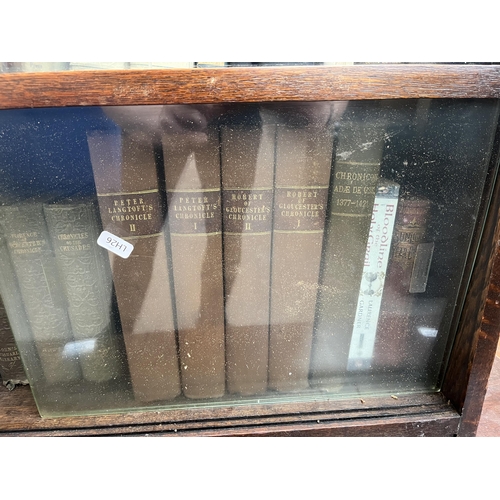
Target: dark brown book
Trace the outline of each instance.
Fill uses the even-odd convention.
[[[345,373],[361,281],[375,195],[384,147],[386,124],[376,107],[350,102],[338,128],[337,143],[332,177],[328,216],[323,253],[322,269],[320,282],[311,366],[311,383],[315,386],[337,387],[337,375]]]
[[[269,368],[269,388],[278,391],[295,391],[309,388],[308,378],[321,256],[333,147],[333,130],[323,125],[277,123],[277,135],[272,258],[270,335]]]
[[[10,389],[14,388],[17,383],[24,384],[28,383],[28,373],[34,378],[44,378],[30,325],[27,317],[17,278],[11,261],[5,237],[0,230],[0,298],[1,306],[5,312],[2,312],[2,326],[5,337],[0,334],[0,346],[5,338],[8,346],[7,354],[10,357],[14,350],[18,353],[13,355],[15,359],[8,359],[8,363],[13,362],[15,374],[13,378],[7,370],[0,368],[4,384]],[[29,372],[24,369],[23,365],[28,365]],[[17,356],[21,356],[22,360],[18,361]]]
[[[16,385],[20,384],[24,385],[28,383],[21,359],[14,337],[6,310],[1,295],[0,298],[0,375],[3,384],[11,391]]]
[[[372,368],[377,371],[396,371],[417,366],[416,360],[420,350],[415,343],[420,335],[424,343],[430,343],[435,336],[436,321],[438,326],[443,310],[442,301],[437,300],[429,307],[422,308],[424,303],[420,304],[415,290],[414,275],[416,258],[418,249],[425,241],[430,209],[430,200],[403,194],[399,202],[396,218],[390,260],[388,266],[373,357]],[[424,269],[423,277],[425,282],[426,273]],[[418,331],[419,327],[425,330]]]
[[[232,124],[224,125],[221,129],[222,197],[225,301],[226,338],[226,375],[228,392],[249,395],[265,392],[267,388],[269,337],[269,304],[270,290],[272,210],[275,143],[276,128],[275,124]]]
[[[42,203],[27,202],[17,205],[5,206],[0,209],[0,225],[2,226],[10,257],[19,287],[24,307],[43,372],[43,382],[49,384],[71,382],[81,378],[78,354],[74,348],[74,338],[67,310],[67,303],[61,283],[43,212]]]
[[[180,383],[169,265],[164,230],[165,209],[159,188],[158,165],[152,141],[126,133],[93,131],[87,134],[103,229],[133,244],[134,248],[130,256],[124,259],[109,251],[110,259],[120,318],[134,394],[137,400],[147,402],[173,399],[180,394]]]
[[[82,371],[85,379],[94,382],[101,382],[116,379],[123,375],[123,371],[119,340],[116,332],[112,310],[113,290],[111,272],[106,251],[96,244],[100,231],[99,217],[93,200],[88,199],[50,204],[44,205],[44,212],[51,242],[67,299],[69,316]]]
[[[215,398],[225,394],[225,349],[222,251],[220,152],[217,126],[210,126],[193,134],[189,129],[186,133],[166,134],[162,138],[163,147],[174,286],[180,357],[182,390],[187,398]],[[189,107],[177,109],[181,116],[184,109],[189,112]]]

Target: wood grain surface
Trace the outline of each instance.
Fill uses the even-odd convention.
[[[29,387],[19,387],[11,392],[0,386],[0,436],[56,436],[101,435],[211,435],[215,436],[230,435],[359,435],[455,435],[458,429],[459,415],[439,394],[400,395],[396,400],[389,395],[369,398],[332,401],[319,400],[300,403],[256,404],[244,406],[232,405],[216,407],[131,412],[120,414],[110,414],[54,418],[40,418]]]
[[[482,233],[473,272],[466,295],[464,308],[462,312],[442,387],[443,394],[463,416],[464,425],[461,429],[464,435],[473,435],[477,427],[489,375],[494,359],[500,324],[500,297],[498,293],[500,285],[500,259],[498,242],[500,237],[500,208],[499,183],[492,178],[491,182],[495,187],[490,207]],[[498,158],[493,157],[493,161],[498,162]]]
[[[332,67],[310,66],[273,68],[269,67],[165,70],[68,71],[55,73],[16,73],[0,74],[0,109],[69,106],[142,105],[276,101],[313,101],[362,99],[433,98],[500,98],[500,68],[496,66],[480,65],[355,65]]]
[[[486,297],[480,326],[475,337],[474,349],[471,351],[474,355],[473,359],[469,361],[468,366],[470,373],[464,400],[464,408],[460,425],[459,436],[475,436],[477,431],[491,371],[495,358],[499,336],[500,316],[500,247],[497,245],[491,273],[489,286],[485,287]],[[500,232],[498,228],[495,234],[498,238]]]

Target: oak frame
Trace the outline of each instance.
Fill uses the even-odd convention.
[[[447,370],[443,375],[442,391],[436,394],[405,396],[396,400],[386,396],[375,397],[364,400],[277,404],[247,407],[177,410],[49,419],[40,419],[28,388],[18,388],[12,393],[0,390],[0,435],[164,434],[169,435],[256,435],[263,436],[286,435],[332,436],[345,435],[392,435],[471,436],[475,434],[499,335],[500,313],[500,256],[498,252],[500,195],[495,166],[488,182],[490,189],[483,199],[473,244],[478,258],[469,262],[472,272],[470,283],[463,291],[465,300]],[[500,66],[480,65],[357,65],[349,67],[218,68],[214,69],[89,71],[0,75],[0,109],[84,106],[227,103],[233,102],[442,98],[500,98]],[[498,166],[498,141],[492,160]]]

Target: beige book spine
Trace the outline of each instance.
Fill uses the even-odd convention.
[[[226,125],[222,127],[221,132],[223,236],[225,301],[227,382],[228,392],[249,395],[262,393],[267,390],[268,368],[270,292],[272,212],[275,142],[276,128],[275,124]]]
[[[168,208],[167,213],[169,228],[179,345],[181,380],[183,394],[189,398],[215,398],[225,395],[225,343],[222,252],[220,161],[219,139],[216,127],[210,127],[204,132],[198,132],[195,138],[190,132],[162,136]]]
[[[281,391],[297,391],[309,388],[308,377],[324,228],[333,146],[333,131],[327,127],[318,127],[310,125],[294,127],[279,123],[277,127],[277,140],[272,257],[269,373],[269,389]]]
[[[173,399],[180,394],[180,381],[168,254],[165,241],[164,226],[165,211],[160,192],[156,158],[152,140],[126,133],[97,131],[87,134],[103,229],[133,244],[133,253],[125,259],[109,253],[121,324],[134,394],[137,400],[147,402]]]

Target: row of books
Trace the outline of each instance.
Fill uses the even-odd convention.
[[[190,62],[2,62],[0,68],[0,72],[7,73],[19,73],[46,72],[78,70],[112,70],[135,69],[142,69],[193,68],[198,67],[198,63]],[[206,63],[208,67],[219,67],[225,63],[217,63]]]
[[[88,143],[98,201],[75,198],[13,204],[0,208],[0,226],[3,232],[1,267],[10,290],[16,288],[27,318],[26,325],[14,328],[17,340],[33,339],[46,383],[58,384],[83,379],[96,384],[121,378],[125,370],[120,347],[123,340],[134,395],[139,402],[166,401],[181,395],[193,399],[217,398],[226,394],[253,395],[269,391],[294,392],[314,387],[333,388],[348,371],[372,369],[397,369],[412,363],[412,354],[405,351],[407,324],[395,324],[391,308],[406,307],[395,316],[407,322],[412,314],[411,287],[418,250],[425,241],[425,227],[430,207],[429,201],[399,194],[400,185],[380,178],[380,169],[387,138],[385,113],[375,105],[350,103],[339,121],[283,109],[260,110],[251,120],[247,115],[205,120],[189,112],[188,129],[169,127],[158,139],[129,128],[88,131]],[[125,258],[120,255],[124,244],[134,248]],[[96,243],[103,229],[108,237],[100,246]],[[180,107],[175,124],[184,122]],[[421,260],[428,267],[431,250]]]
[[[196,68],[213,68],[226,67],[245,66],[249,67],[253,66],[272,65],[295,65],[299,64],[304,65],[349,65],[354,63],[313,62],[307,63],[272,63],[240,62],[2,62],[0,65],[0,73],[23,72],[27,73],[36,72],[47,72],[77,70],[118,70],[131,69],[173,69]]]

